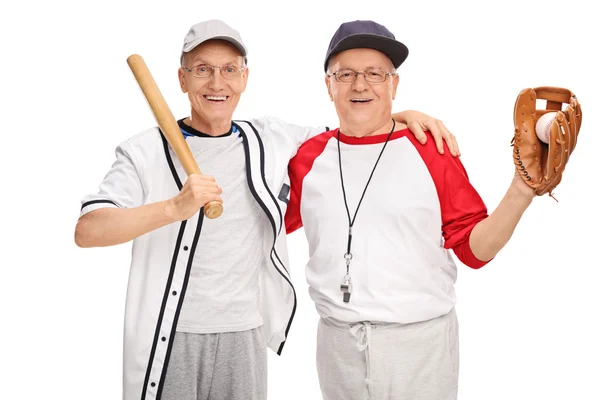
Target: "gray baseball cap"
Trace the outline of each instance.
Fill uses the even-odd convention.
[[[220,20],[209,20],[192,25],[184,39],[181,58],[181,63],[183,60],[183,54],[189,52],[202,43],[212,39],[218,39],[228,41],[237,47],[244,58],[244,61],[247,62],[247,56],[248,52],[246,46],[244,45],[239,32],[230,27],[224,22]]]
[[[396,40],[394,35],[384,26],[372,21],[364,21],[358,20],[341,24],[331,40],[325,58],[324,68],[326,73],[330,58],[337,53],[347,50],[357,48],[369,48],[377,50],[387,55],[396,69],[407,59],[409,51],[407,47],[402,43]]]

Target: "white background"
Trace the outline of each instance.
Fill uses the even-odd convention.
[[[584,114],[578,147],[555,194],[559,203],[546,196],[535,199],[506,248],[486,267],[476,272],[460,264],[457,286],[461,341],[460,400],[525,399],[600,399],[600,360],[598,226],[600,222],[597,160],[599,92],[597,48],[600,32],[591,1],[520,1],[516,2],[346,1],[325,2],[177,1],[106,1],[102,2],[32,1],[0,6],[2,133],[1,155],[2,193],[0,305],[2,314],[0,334],[0,399],[117,399],[121,397],[122,322],[130,255],[130,244],[98,249],[78,249],[72,241],[82,195],[95,191],[114,158],[117,143],[156,123],[127,65],[127,55],[142,54],[176,117],[188,116],[189,109],[176,80],[180,47],[189,26],[204,19],[221,18],[240,31],[250,50],[248,86],[234,117],[243,118],[272,115],[303,125],[337,125],[337,116],[324,86],[322,62],[330,38],[341,22],[370,18],[387,26],[411,51],[400,71],[400,86],[393,110],[416,109],[441,119],[458,138],[469,176],[492,212],[512,180],[511,138],[513,102],[522,88],[546,85],[568,87],[578,95]],[[269,355],[269,391],[271,399],[320,399],[315,366],[316,314],[302,273],[308,254],[302,230],[289,236],[293,275],[298,294],[298,312],[283,356]]]

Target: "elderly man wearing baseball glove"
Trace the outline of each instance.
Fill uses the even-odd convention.
[[[82,247],[110,246],[134,240],[125,314],[123,400],[195,400],[200,399],[265,400],[267,385],[266,347],[280,354],[286,341],[296,308],[296,294],[290,277],[283,221],[289,197],[288,163],[303,141],[327,129],[296,126],[272,117],[233,122],[232,115],[245,89],[248,77],[247,49],[237,32],[221,21],[211,20],[194,25],[185,37],[179,72],[179,84],[190,100],[191,115],[176,122],[204,175],[192,174],[188,177],[162,132],[155,126],[122,142],[116,149],[116,160],[101,183],[99,192],[84,197],[75,236],[76,243]],[[454,137],[438,121],[416,111],[393,114],[398,121],[408,123],[416,133],[426,124],[438,133],[436,145],[442,148],[442,134],[455,155],[458,151]],[[218,219],[204,219],[203,206],[212,201],[223,202],[224,212]]]
[[[325,400],[401,399],[412,400],[449,400],[458,398],[459,341],[454,288],[457,270],[450,249],[462,263],[472,268],[480,268],[489,263],[507,243],[521,217],[536,195],[548,194],[559,183],[566,164],[575,147],[582,114],[576,97],[564,88],[540,88],[524,90],[517,99],[514,111],[515,132],[513,136],[515,173],[503,199],[491,215],[471,182],[459,158],[437,152],[432,142],[420,147],[405,125],[389,118],[399,79],[397,69],[408,57],[408,50],[386,27],[371,21],[353,21],[341,25],[331,40],[324,63],[326,85],[339,117],[339,128],[321,133],[305,142],[290,162],[291,196],[285,218],[288,233],[303,226],[309,245],[309,261],[305,270],[310,293],[320,317],[317,340],[317,363],[320,386]],[[549,134],[545,144],[536,134],[536,123],[545,115],[556,111],[549,120]],[[547,110],[536,110],[536,99],[547,99]]]

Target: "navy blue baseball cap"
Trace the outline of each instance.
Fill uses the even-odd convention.
[[[394,35],[384,26],[375,22],[366,20],[358,20],[341,24],[330,41],[325,60],[324,67],[326,72],[330,58],[334,55],[340,52],[356,48],[369,48],[377,50],[387,55],[396,69],[404,62],[407,57],[409,52],[407,47],[402,43],[396,40]]]

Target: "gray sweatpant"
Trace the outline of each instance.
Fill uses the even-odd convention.
[[[324,400],[455,400],[457,396],[459,359],[458,338],[458,323],[454,309],[449,314],[427,321],[410,324],[384,324],[364,322],[352,325],[331,319],[321,319],[318,326],[317,347],[317,366],[320,385]]]
[[[210,334],[176,333],[168,366],[161,400],[265,400],[267,396],[267,360],[266,347],[261,328],[239,332]]]

